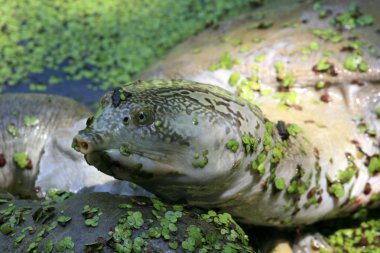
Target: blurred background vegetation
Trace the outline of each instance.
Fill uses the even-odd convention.
[[[39,0],[0,0],[0,92],[26,92],[31,91],[44,92],[69,96],[88,104],[96,99],[107,89],[130,81],[137,74],[179,42],[208,27],[216,27],[221,19],[241,12],[257,4],[262,0],[163,0]]]

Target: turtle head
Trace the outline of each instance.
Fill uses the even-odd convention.
[[[152,81],[148,82],[142,82],[138,85],[128,86],[109,92],[101,99],[100,107],[95,116],[88,119],[86,128],[82,130],[74,137],[73,146],[76,150],[84,154],[86,161],[101,171],[118,179],[132,181],[158,195],[164,195],[172,199],[177,199],[184,196],[208,194],[211,192],[195,186],[201,185],[210,187],[215,184],[217,178],[224,177],[226,173],[231,173],[231,168],[234,158],[224,154],[226,150],[224,140],[228,131],[224,117],[217,115],[208,107],[204,107],[195,99],[200,99],[203,93],[199,92],[192,97],[188,86],[181,83],[174,84],[169,81],[164,84]],[[218,191],[215,186],[212,191]]]

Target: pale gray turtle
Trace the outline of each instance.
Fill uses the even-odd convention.
[[[77,131],[85,126],[86,118],[92,114],[89,110],[74,100],[60,96],[37,94],[5,94],[0,96],[0,113],[1,117],[0,126],[1,131],[0,136],[0,193],[8,193],[25,198],[30,197],[44,196],[48,189],[53,188],[74,192],[82,190],[90,191],[106,191],[121,194],[151,196],[146,192],[136,187],[132,188],[128,182],[117,182],[112,178],[87,165],[81,156],[71,148],[72,137]]]
[[[71,128],[74,122],[78,121],[89,115],[90,111],[73,100],[64,97],[32,94],[8,94],[4,95],[0,95],[0,113],[1,117],[0,126],[0,151],[1,155],[0,174],[0,192],[5,193],[7,192],[25,197],[30,197],[35,196],[35,181],[39,172],[40,160],[44,153],[44,148],[49,137],[59,129],[66,128]]]
[[[244,18],[223,24],[216,31],[207,31],[181,45],[144,75],[145,78],[179,78],[191,80],[159,80],[135,82],[106,94],[101,101],[101,107],[85,128],[74,139],[74,147],[85,155],[87,162],[105,173],[123,180],[130,180],[167,200],[176,201],[183,200],[192,205],[225,210],[244,223],[286,227],[307,224],[345,214],[361,206],[377,206],[380,193],[379,118],[380,96],[380,62],[376,51],[380,44],[375,29],[371,24],[380,17],[379,7],[372,1],[361,2],[359,7],[343,3],[317,6],[295,1],[272,1],[263,9]],[[340,32],[333,28],[340,25],[340,13],[348,12],[357,28]]]

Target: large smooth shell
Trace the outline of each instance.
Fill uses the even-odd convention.
[[[40,158],[43,152],[46,141],[53,132],[60,128],[69,128],[73,126],[74,122],[89,116],[91,114],[88,109],[71,99],[58,96],[34,94],[5,94],[0,96],[0,153],[5,154],[6,163],[4,167],[0,167],[0,192],[7,192],[25,197],[31,197],[35,196],[35,182],[38,172]],[[27,152],[29,158],[32,162],[32,169],[21,169],[16,166],[13,160],[13,155],[17,152]],[[25,116],[32,116],[37,118],[39,122],[36,126],[25,126],[24,119]],[[16,137],[12,136],[7,129],[10,125],[14,125],[18,129],[18,133]]]
[[[359,200],[346,209],[367,204],[371,196],[363,193],[367,182],[372,190],[372,194],[380,192],[380,176],[370,177],[366,160],[380,152],[379,138],[380,134],[380,119],[375,113],[375,108],[380,108],[380,57],[364,48],[362,57],[369,67],[367,72],[351,71],[344,68],[344,61],[352,52],[347,47],[353,40],[360,40],[380,51],[380,37],[378,33],[380,12],[377,1],[364,0],[356,3],[365,15],[372,15],[376,21],[374,25],[342,31],[343,41],[338,43],[323,40],[313,35],[313,29],[336,29],[329,23],[334,16],[347,10],[351,1],[325,1],[321,4],[323,9],[333,12],[328,18],[322,19],[318,17],[319,11],[314,11],[310,1],[296,1],[274,0],[266,3],[264,7],[246,15],[221,24],[219,28],[206,30],[178,46],[162,60],[155,64],[141,75],[142,79],[169,78],[179,78],[217,85],[234,92],[238,84],[230,85],[230,77],[235,73],[239,74],[239,81],[252,78],[253,74],[258,77],[262,93],[243,86],[241,93],[250,101],[258,105],[266,118],[273,122],[282,121],[298,125],[302,130],[302,136],[306,139],[317,155],[310,153],[309,158],[318,157],[318,162],[321,167],[321,179],[327,176],[336,181],[338,173],[349,166],[347,156],[352,156],[358,169],[357,179],[346,185],[344,190]],[[302,217],[304,223],[312,223],[324,218],[330,218],[342,213],[344,203],[342,198],[337,201],[328,192],[327,180],[320,181],[326,195],[315,213],[308,209],[301,210],[297,217]],[[267,215],[269,211],[280,211],[271,217],[277,217],[288,200],[283,192],[285,198],[269,197],[258,205],[255,197],[252,205],[241,205],[239,210],[234,213],[246,217],[255,218],[257,223],[264,222],[263,217],[249,215],[257,211]],[[292,74],[296,80],[295,85],[289,89],[297,97],[295,102],[283,101],[291,106],[280,106],[280,91],[286,90],[278,80],[275,65],[278,61],[284,63],[284,72]],[[210,72],[209,67],[220,62],[225,53],[229,53],[231,59],[240,60],[229,69],[219,68]],[[338,75],[325,73],[316,73],[314,66],[327,57]],[[276,175],[290,181],[297,164],[290,158],[283,170],[277,170]],[[364,134],[358,130],[358,119],[376,134],[376,138],[368,134]],[[274,21],[273,26],[267,29],[252,29],[252,25],[265,21]],[[317,42],[320,48],[306,57],[302,50]],[[320,80],[332,85],[319,90],[314,87]],[[251,40],[262,38],[261,42],[255,43]],[[244,177],[241,182],[248,182],[250,178]],[[266,19],[257,20],[263,13]],[[326,57],[326,52],[332,51],[331,55]],[[310,174],[315,168],[309,166]],[[275,199],[284,202],[275,204]],[[325,210],[332,210],[327,216]]]

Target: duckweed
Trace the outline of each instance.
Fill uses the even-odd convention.
[[[226,148],[230,150],[234,153],[236,153],[237,149],[238,151],[239,146],[239,142],[234,139],[232,139],[228,141],[226,145]]]
[[[380,156],[374,156],[372,157],[371,157],[368,167],[368,169],[371,175],[372,175],[377,172],[380,172]]]
[[[261,152],[258,156],[256,160],[251,162],[251,168],[253,171],[257,171],[260,176],[263,176],[265,172],[265,166],[266,154],[265,152]]]
[[[248,46],[244,45],[245,46],[241,46],[239,50],[240,53],[244,53],[249,51],[250,48]]]
[[[284,63],[280,62],[276,62],[274,66],[275,66],[276,74],[277,74],[277,78],[281,83],[283,87],[288,88],[292,87],[295,84],[296,80],[294,76],[290,73],[285,73],[284,68]]]
[[[32,91],[41,92],[45,92],[47,90],[47,86],[43,84],[30,84],[29,86],[29,90]]]
[[[83,209],[82,214],[85,218],[85,225],[92,227],[97,227],[100,219],[100,217],[102,214],[103,213],[99,211],[99,208],[93,207],[93,208],[88,205],[85,205]]]
[[[241,38],[237,38],[233,40],[231,44],[232,46],[236,47],[242,44],[242,39]]]
[[[283,79],[282,82],[282,86],[288,88],[288,87],[292,87],[295,83],[296,81],[295,77],[291,74],[286,74]]]
[[[275,68],[277,75],[280,79],[282,79],[284,75],[284,64],[281,62],[276,62],[275,64]]]
[[[338,198],[339,198],[343,197],[345,193],[343,185],[340,183],[333,183],[329,188],[328,190],[330,194]]]
[[[131,154],[127,145],[124,144],[120,146],[119,149],[120,154],[124,155],[125,156],[129,156]]]
[[[251,40],[253,43],[258,43],[262,41],[263,39],[259,37],[256,37]]]
[[[157,0],[131,1],[112,0],[108,1],[95,0],[75,1],[23,1],[6,1],[2,3],[3,14],[0,23],[0,55],[2,60],[0,64],[0,84],[14,85],[25,81],[30,74],[43,73],[47,70],[64,71],[63,75],[50,74],[46,82],[54,85],[66,80],[76,80],[89,79],[97,84],[102,83],[100,88],[104,89],[127,82],[132,76],[141,71],[156,58],[162,55],[170,48],[180,41],[201,30],[208,25],[217,25],[222,18],[249,6],[252,0],[226,1],[161,1]],[[30,90],[37,91],[45,91],[47,87],[46,83],[30,84]]]
[[[332,13],[330,12],[329,12],[326,10],[321,10],[318,15],[320,17],[318,18],[324,19],[325,18],[330,14]]]
[[[352,29],[357,27],[358,26],[362,26],[360,27],[373,25],[375,20],[373,16],[369,15],[363,15],[356,3],[351,3],[346,11],[337,15],[334,19],[331,20],[331,24],[340,28],[348,29]]]
[[[159,127],[162,126],[162,121],[158,120],[157,119],[154,123],[155,127]]]
[[[14,124],[13,125],[12,123],[8,125],[7,128],[8,133],[13,137],[19,136],[18,135],[19,131]]]
[[[21,169],[31,169],[31,163],[29,159],[28,154],[25,152],[17,152],[13,155],[13,159],[17,166]]]
[[[233,59],[230,53],[224,53],[222,57],[219,62],[208,67],[210,68],[207,68],[211,71],[214,71],[218,69],[231,69],[233,65],[240,63],[240,60],[238,59]]]
[[[256,151],[257,151],[258,147],[258,142],[255,137],[253,137],[247,134],[246,134],[242,136],[242,141],[243,145],[245,148],[245,152],[248,153],[252,153]]]
[[[312,42],[310,43],[308,48],[312,51],[316,51],[319,50],[320,47],[318,43],[316,42]]]
[[[315,84],[315,88],[319,90],[325,88],[326,84],[327,83],[323,81],[319,81]]]
[[[39,123],[39,119],[37,117],[28,115],[24,117],[23,122],[24,120],[24,125],[28,127],[29,126],[35,126]]]
[[[312,9],[315,11],[319,10],[321,7],[321,3],[318,1],[317,1],[312,5]]]
[[[329,41],[333,43],[338,43],[342,41],[343,40],[343,36],[338,32],[332,29],[315,29],[314,31],[313,29],[313,34],[318,37],[326,41]]]
[[[346,170],[338,171],[338,180],[342,183],[344,184],[345,183],[349,182],[355,174],[356,173],[356,169],[352,167],[347,168]]]
[[[327,236],[327,240],[329,244],[333,247],[334,252],[340,253],[347,252],[355,252],[359,253],[372,252],[378,252],[380,244],[380,237],[378,236],[380,232],[380,224],[379,219],[369,219],[371,220],[361,222],[359,226],[342,228]]]
[[[265,55],[257,55],[255,58],[255,62],[260,63],[264,61],[265,59]]]
[[[355,53],[351,54],[345,59],[343,64],[344,68],[345,68],[350,71],[357,71],[364,72],[368,71],[369,68],[366,62],[362,60],[362,58],[359,54]]]
[[[202,160],[198,160],[200,157],[201,156],[195,157],[193,157],[197,160],[196,161],[193,161],[192,164],[194,168],[204,168],[208,163],[208,159],[207,154],[208,156],[208,152],[206,149],[204,152],[203,150],[202,156],[203,154],[203,158]]]
[[[284,190],[286,186],[285,183],[285,182],[283,178],[276,178],[274,182],[275,188],[278,190]]]
[[[238,72],[234,72],[233,75],[232,73],[229,79],[229,83],[231,86],[235,86],[238,82],[240,78],[240,74]]]
[[[71,237],[69,236],[65,236],[61,241],[57,242],[56,246],[55,244],[55,250],[56,248],[57,252],[63,252],[67,249],[69,250],[74,248],[74,244]]]
[[[61,225],[63,226],[70,221],[71,221],[71,217],[63,215],[61,215],[57,218],[57,222]]]
[[[380,117],[380,107],[376,107],[378,108],[375,108],[375,114],[378,116],[376,117]]]
[[[196,117],[194,117],[192,121],[193,125],[198,125],[199,123],[198,118]]]
[[[316,69],[321,72],[326,72],[331,66],[331,64],[326,60],[328,59],[324,58],[320,60],[317,64]]]
[[[302,128],[300,127],[296,124],[290,124],[287,128],[288,133],[292,136],[295,137],[299,134],[298,133],[302,132]]]

